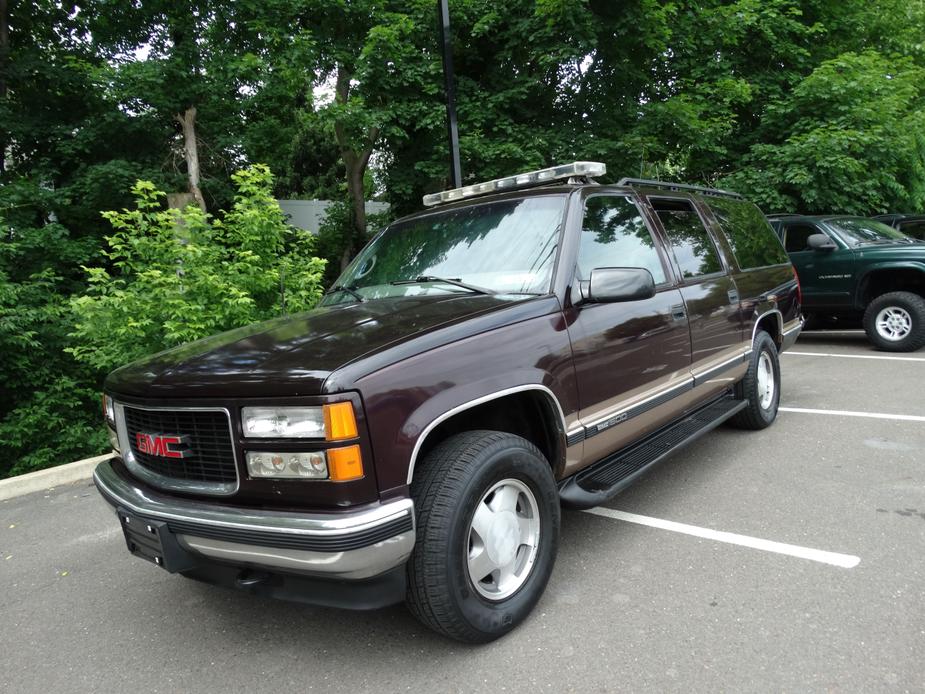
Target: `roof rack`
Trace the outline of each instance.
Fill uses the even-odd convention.
[[[634,187],[632,186],[650,187],[668,190],[679,191],[692,191],[708,195],[729,197],[741,199],[741,195],[735,192],[720,189],[694,185],[645,179],[629,178],[624,178],[619,181],[617,185]]]

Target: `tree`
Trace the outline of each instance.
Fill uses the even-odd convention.
[[[888,58],[872,50],[861,53],[848,53],[824,62],[796,87],[789,98],[775,105],[768,117],[774,130],[781,133],[779,141],[754,144],[742,169],[728,176],[721,184],[744,191],[768,209],[796,210],[808,213],[838,212],[864,215],[887,211],[925,209],[925,71],[908,58]]]

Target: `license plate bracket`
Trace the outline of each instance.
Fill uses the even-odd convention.
[[[184,571],[195,567],[198,563],[193,555],[180,546],[174,534],[170,530],[166,522],[143,518],[121,508],[117,508],[117,513],[127,546],[130,553],[157,565],[172,573]]]

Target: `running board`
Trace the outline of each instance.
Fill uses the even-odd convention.
[[[568,507],[578,509],[587,509],[601,504],[625,489],[643,474],[674,451],[693,441],[730,418],[748,405],[748,401],[735,399],[731,394],[727,394],[651,435],[642,441],[614,453],[560,483],[559,492],[561,502]]]

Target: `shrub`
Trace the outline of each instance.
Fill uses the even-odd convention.
[[[273,179],[267,166],[256,165],[235,173],[232,178],[237,191],[232,209],[220,217],[212,217],[191,206],[183,210],[163,209],[164,193],[149,182],[139,181],[133,188],[137,209],[103,213],[116,232],[107,238],[110,269],[101,267],[87,268],[90,285],[86,294],[73,300],[72,305],[77,318],[73,333],[74,345],[68,349],[78,360],[103,371],[181,343],[284,313],[310,309],[320,298],[325,261],[313,256],[313,240],[310,234],[287,225],[280,207],[271,194]]]

